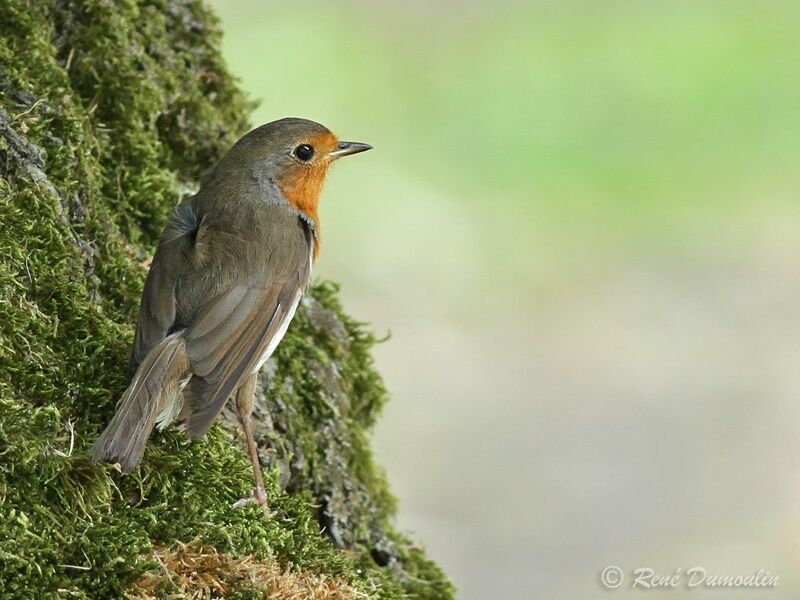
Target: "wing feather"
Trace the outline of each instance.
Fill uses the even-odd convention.
[[[176,321],[176,284],[179,278],[187,269],[186,257],[191,248],[193,237],[197,230],[199,221],[190,199],[177,207],[166,227],[147,276],[142,298],[128,373],[132,377],[148,352],[171,333]]]
[[[248,291],[252,294],[257,293],[261,302],[250,308],[247,317],[242,318],[237,314],[247,309],[238,307],[232,311],[229,320],[236,320],[242,324],[230,335],[227,323],[222,324],[202,338],[193,338],[192,327],[187,330],[187,350],[195,375],[185,389],[189,410],[188,426],[191,437],[198,437],[206,433],[229,397],[248,376],[255,372],[270,348],[274,349],[286,329],[286,322],[294,311],[293,301],[300,296],[300,288],[289,289],[282,287]],[[241,300],[244,305],[248,295]]]

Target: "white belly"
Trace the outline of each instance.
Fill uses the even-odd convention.
[[[268,360],[283,338],[293,318],[302,296],[302,290],[298,290],[289,309],[286,313],[275,334],[268,344],[258,362],[252,372],[256,374],[267,360]]]

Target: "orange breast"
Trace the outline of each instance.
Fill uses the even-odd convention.
[[[318,173],[316,167],[303,167],[295,172],[277,182],[288,201],[292,206],[306,215],[313,221],[315,226],[314,251],[315,262],[319,254],[320,242],[319,200],[325,177],[325,173]]]
[[[338,146],[338,140],[333,134],[325,133],[306,141],[316,150],[315,160],[310,164],[297,163],[290,167],[277,182],[287,200],[292,206],[306,215],[314,222],[316,231],[315,236],[314,261],[318,257],[320,246],[320,234],[319,205],[320,197],[330,163],[326,155]]]

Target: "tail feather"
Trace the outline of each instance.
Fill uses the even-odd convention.
[[[160,415],[171,413],[170,403],[175,401],[181,380],[188,374],[189,361],[185,348],[183,333],[179,332],[166,338],[149,352],[139,366],[129,386],[120,399],[114,417],[95,443],[91,453],[93,462],[105,462],[118,463],[124,472],[130,472],[140,461],[144,452],[145,445]]]

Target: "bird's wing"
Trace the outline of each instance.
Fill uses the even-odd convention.
[[[186,260],[187,250],[191,246],[199,224],[199,220],[194,211],[190,199],[179,205],[168,222],[158,248],[154,257],[145,283],[130,362],[129,373],[131,378],[148,352],[166,337],[171,331],[176,321],[176,281],[186,270]]]
[[[191,437],[199,437],[208,430],[228,398],[251,373],[255,372],[274,350],[282,338],[291,320],[310,275],[310,259],[313,246],[313,236],[298,219],[294,222],[300,235],[286,235],[265,254],[266,263],[262,277],[247,276],[234,281],[214,297],[200,306],[184,333],[193,376],[185,389],[188,412],[188,428]]]

